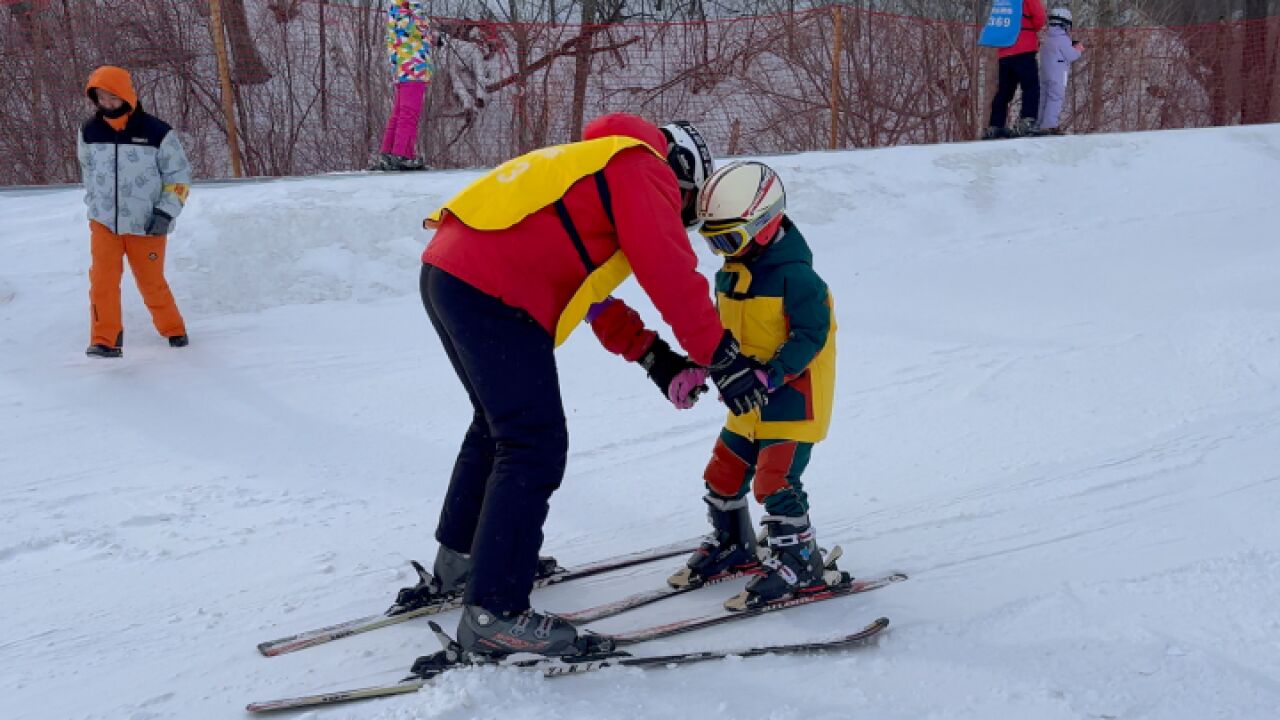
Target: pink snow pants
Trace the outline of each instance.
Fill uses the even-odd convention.
[[[409,81],[396,83],[393,108],[387,124],[381,149],[381,153],[390,153],[408,158],[414,157],[419,119],[427,83],[423,82]]]

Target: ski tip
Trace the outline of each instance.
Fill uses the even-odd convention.
[[[890,626],[890,618],[881,616],[867,625],[861,630],[848,637],[848,640],[857,642],[859,644],[873,642],[879,638],[883,632]]]

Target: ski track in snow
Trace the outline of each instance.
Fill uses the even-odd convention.
[[[840,375],[832,436],[817,448],[806,479],[821,544],[842,546],[854,574],[904,570],[912,580],[880,591],[650,644],[644,653],[814,638],[888,614],[895,623],[878,647],[817,657],[737,659],[674,670],[617,669],[554,681],[489,667],[454,673],[410,696],[281,716],[311,720],[544,720],[551,718],[1187,719],[1271,719],[1280,711],[1280,392],[1279,125],[795,155],[772,159],[837,303]],[[192,346],[176,352],[155,336],[129,277],[124,280],[125,360],[113,363],[83,359],[88,241],[78,189],[0,192],[0,685],[7,719],[240,718],[248,701],[393,680],[436,642],[420,620],[273,659],[258,656],[256,642],[378,611],[413,577],[407,558],[432,559],[434,519],[469,409],[416,298],[421,217],[477,173],[449,172],[196,186],[169,248],[170,280],[191,328]],[[544,548],[568,565],[688,537],[704,530],[700,477],[724,413],[714,401],[678,414],[665,405],[640,370],[611,357],[581,331],[558,353],[572,441],[568,475],[553,501]],[[657,563],[536,593],[536,606],[566,612],[659,584],[678,563]],[[607,632],[714,609],[742,583],[722,585],[592,625]],[[620,292],[669,338],[633,281]],[[701,270],[712,273],[717,261],[699,247]],[[452,632],[456,613],[436,618]]]

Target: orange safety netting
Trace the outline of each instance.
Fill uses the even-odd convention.
[[[435,52],[436,72],[427,95],[418,145],[428,164],[438,167],[488,166],[538,146],[573,140],[586,118],[623,109],[660,121],[685,118],[698,124],[718,154],[756,154],[968,140],[982,132],[994,91],[995,51],[977,47],[975,25],[833,7],[789,14],[687,23],[598,25],[507,24],[438,18],[447,39]],[[77,181],[74,134],[91,111],[81,89],[91,69],[102,64],[122,65],[132,72],[144,106],[177,128],[200,178],[232,173],[209,0],[0,0],[0,88],[7,110],[0,139],[0,185]],[[238,142],[247,175],[292,175],[363,168],[378,145],[391,104],[392,76],[383,45],[383,12],[380,0],[220,0]],[[1179,27],[1074,30],[1089,49],[1072,71],[1063,116],[1063,129],[1077,133],[1189,127],[1280,121],[1280,18]]]

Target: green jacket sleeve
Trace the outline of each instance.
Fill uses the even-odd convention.
[[[783,303],[789,326],[788,338],[779,348],[773,358],[766,365],[771,387],[779,387],[804,371],[826,344],[831,330],[831,313],[828,287],[809,265],[796,264],[790,267],[784,281]]]

